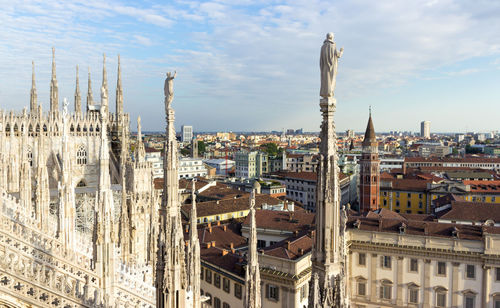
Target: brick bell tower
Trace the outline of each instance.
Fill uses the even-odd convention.
[[[370,113],[364,139],[362,145],[362,155],[359,161],[360,167],[360,178],[359,182],[360,202],[360,213],[362,213],[378,209],[379,207],[380,179],[380,162],[378,154],[378,143],[376,139],[374,128],[371,115],[371,107],[370,109]]]

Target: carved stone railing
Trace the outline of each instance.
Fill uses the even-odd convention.
[[[117,291],[120,296],[116,296],[124,301],[141,302],[141,307],[154,307],[155,295],[156,290],[153,285],[152,268],[151,266],[131,266],[121,263],[115,273],[115,280],[117,284]]]

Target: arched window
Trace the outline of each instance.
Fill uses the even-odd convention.
[[[380,297],[381,299],[390,300],[392,296],[392,282],[388,280],[385,279],[381,281],[380,290]]]
[[[88,164],[87,163],[87,152],[84,146],[83,145],[79,147],[77,153],[77,164],[82,165]]]
[[[82,179],[77,185],[77,187],[85,187],[86,185],[85,181]]]
[[[31,167],[33,166],[33,152],[31,147],[29,146],[28,145],[27,152],[27,159]]]
[[[446,307],[446,301],[447,293],[447,289],[443,287],[437,287],[435,288],[436,302],[436,307]]]
[[[355,278],[356,280],[356,287],[357,295],[362,296],[366,296],[367,291],[366,293],[367,280],[363,277],[359,276]]]
[[[413,283],[409,283],[408,286],[408,303],[413,304],[418,304],[419,300],[419,288],[420,288],[417,284]]]

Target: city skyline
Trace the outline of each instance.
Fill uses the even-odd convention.
[[[181,124],[193,125],[196,131],[267,131],[302,127],[306,131],[319,131],[319,117],[317,113],[319,93],[319,74],[317,46],[323,41],[325,32],[335,31],[338,47],[345,47],[345,52],[339,63],[337,90],[337,132],[348,129],[363,132],[368,106],[372,104],[375,129],[379,132],[397,130],[417,132],[420,121],[424,119],[433,122],[431,132],[488,132],[497,129],[495,115],[500,112],[500,94],[496,86],[500,81],[500,39],[493,30],[500,26],[500,5],[495,3],[465,4],[448,1],[407,2],[400,4],[389,2],[337,2],[332,6],[319,2],[239,2],[231,5],[223,1],[201,3],[176,1],[166,6],[152,2],[114,2],[109,4],[96,1],[61,3],[55,1],[4,4],[0,17],[0,25],[6,30],[1,32],[0,67],[3,81],[0,86],[0,104],[2,109],[20,110],[29,104],[31,61],[35,61],[37,92],[44,111],[48,111],[51,47],[55,46],[61,106],[63,96],[72,101],[75,85],[75,65],[80,65],[80,89],[85,94],[87,65],[91,68],[95,99],[100,96],[98,91],[102,76],[102,52],[107,54],[108,81],[110,85],[110,102],[114,101],[116,79],[117,53],[121,55],[125,107],[131,114],[133,128],[138,114],[143,118],[143,131],[163,131],[162,88],[165,72],[177,70],[175,106],[179,129]]]

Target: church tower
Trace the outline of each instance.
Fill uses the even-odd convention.
[[[379,205],[380,181],[380,162],[378,154],[378,143],[376,139],[373,123],[370,110],[369,118],[362,147],[362,155],[359,161],[360,167],[360,179],[359,183],[360,201],[360,213],[378,209]]]

